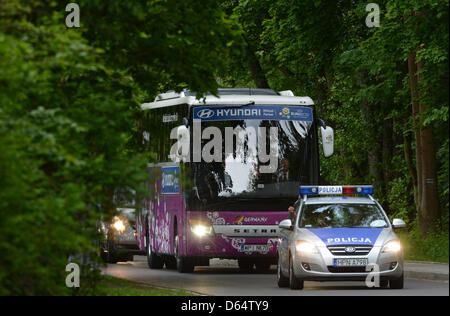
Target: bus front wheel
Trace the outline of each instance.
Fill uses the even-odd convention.
[[[194,264],[192,258],[181,256],[179,253],[179,238],[177,235],[175,238],[175,250],[176,264],[178,272],[183,273],[190,273],[194,271]]]
[[[149,238],[147,238],[146,243],[146,250],[148,265],[150,269],[162,269],[164,264],[164,262],[161,257],[157,255],[151,251],[150,246]]]

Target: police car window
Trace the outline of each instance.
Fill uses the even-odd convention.
[[[368,204],[309,204],[303,209],[299,223],[299,227],[306,228],[342,228],[346,227],[359,228],[381,228],[388,227],[386,220],[382,212],[376,205]]]

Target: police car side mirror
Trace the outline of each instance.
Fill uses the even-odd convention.
[[[405,222],[401,219],[394,219],[392,223],[393,228],[396,229],[406,228],[407,226]]]
[[[334,151],[334,131],[332,127],[326,126],[325,127],[321,126],[320,128],[322,140],[323,152],[325,157],[327,158],[333,155]]]
[[[279,223],[279,228],[281,229],[285,229],[290,230],[293,228],[292,221],[290,219],[286,219],[284,220]]]

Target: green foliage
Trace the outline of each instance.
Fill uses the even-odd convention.
[[[393,180],[389,183],[390,190],[388,192],[387,200],[393,212],[390,216],[391,220],[395,218],[399,218],[403,219],[407,224],[411,226],[415,221],[410,220],[415,218],[415,214],[416,210],[411,199],[412,198],[410,193],[413,189],[411,184],[405,179],[400,177]]]
[[[94,45],[105,49],[108,62],[120,68],[129,70],[135,80],[151,95],[169,88],[178,90],[187,87],[200,93],[215,91],[218,86],[215,75],[226,67],[226,55],[239,53],[240,31],[233,17],[228,17],[218,6],[216,0],[156,0],[120,1],[86,0],[78,2],[83,11],[84,35]]]
[[[98,226],[100,219],[108,222],[117,211],[113,196],[118,188],[145,194],[146,164],[152,153],[142,151],[137,121],[141,117],[140,103],[165,85],[179,88],[188,85],[201,92],[214,90],[217,86],[213,73],[221,66],[221,57],[232,44],[234,31],[233,21],[216,8],[213,1],[139,1],[135,2],[113,1],[80,1],[82,29],[67,29],[64,23],[64,6],[54,1],[31,1],[26,3],[15,1],[0,1],[0,249],[2,256],[0,264],[0,295],[46,295],[95,294],[99,276],[96,267],[99,237]],[[90,258],[82,268],[81,288],[75,292],[65,287],[66,263],[81,255]]]
[[[69,255],[96,251],[97,223],[101,216],[109,218],[116,212],[112,200],[112,195],[116,187],[136,187],[136,183],[144,179],[141,171],[145,164],[141,156],[127,157],[123,151],[133,128],[130,112],[138,104],[125,95],[127,86],[122,75],[106,69],[93,49],[75,32],[68,31],[58,22],[60,17],[56,15],[52,19],[42,23],[38,26],[25,21],[2,23],[0,35],[0,52],[2,59],[0,66],[0,140],[2,151],[0,158],[1,171],[0,194],[2,214],[0,224],[0,250],[4,255],[1,263],[0,288],[1,294],[65,294],[65,269]]]
[[[399,235],[403,245],[406,260],[429,261],[436,262],[449,262],[449,244],[448,221],[442,224],[447,229],[441,230],[437,233],[433,233],[424,238],[417,227],[417,223],[413,224],[414,229],[408,233],[400,233]]]
[[[116,278],[109,276],[105,276],[104,279],[100,285],[97,295],[106,296],[195,296],[195,294],[182,290],[177,290],[154,288],[144,284],[136,283],[121,279]]]
[[[142,115],[138,105],[163,90],[189,88],[199,92],[214,91],[220,85],[253,85],[255,74],[248,66],[256,61],[270,86],[279,90],[291,89],[298,95],[309,95],[317,102],[317,113],[335,128],[336,148],[334,156],[321,162],[321,173],[324,181],[331,183],[375,183],[378,198],[391,216],[403,217],[412,226],[411,234],[407,236],[411,258],[434,258],[448,261],[449,160],[448,85],[449,3],[443,0],[385,0],[378,2],[381,10],[381,27],[369,29],[365,24],[365,4],[358,1],[228,0],[151,0],[123,1],[84,0],[78,2],[81,9],[81,29],[67,29],[64,24],[65,4],[50,0],[34,1],[0,0],[0,211],[0,295],[17,294],[93,294],[99,275],[84,266],[83,290],[74,293],[65,287],[65,269],[69,256],[76,254],[95,254],[98,240],[98,220],[111,218],[117,210],[112,196],[117,188],[129,188],[143,195],[145,191],[140,185],[146,177],[145,162],[156,155],[143,149],[138,122]],[[422,123],[433,127],[438,165],[438,183],[443,220],[438,233],[422,239],[415,228],[416,216],[413,191],[414,157],[409,162],[406,153],[415,149],[412,125],[407,56],[418,49],[417,58],[423,62],[420,84],[421,101],[426,107]]]
[[[400,215],[410,222],[415,220],[414,192],[412,176],[415,162],[413,153],[411,162],[405,159],[405,149],[414,151],[414,140],[411,116],[411,101],[407,60],[408,56],[419,48],[418,58],[424,64],[420,82],[421,98],[427,109],[423,118],[424,124],[433,126],[437,151],[440,199],[443,216],[448,216],[448,43],[448,2],[441,0],[418,1],[410,0],[377,2],[381,10],[380,28],[368,28],[365,24],[367,3],[356,1],[296,1],[288,0],[266,1],[224,1],[226,7],[232,7],[244,30],[244,35],[257,50],[257,55],[272,87],[279,90],[291,89],[298,95],[310,95],[316,103],[317,111],[335,130],[335,156],[321,161],[321,176],[326,183],[373,183],[376,187],[376,198],[380,200],[390,215]],[[247,80],[248,73],[241,78]]]

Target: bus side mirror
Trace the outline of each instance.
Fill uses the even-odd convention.
[[[177,146],[178,144],[177,152],[177,156],[185,161],[189,156],[190,138],[190,134],[189,129],[184,125],[182,125],[177,128]]]
[[[320,129],[322,138],[322,143],[324,156],[328,158],[329,157],[333,155],[334,151],[334,129],[328,126],[322,127],[321,125]]]

